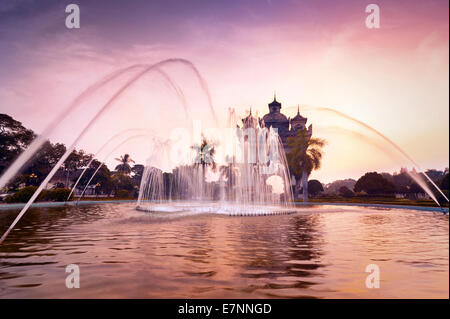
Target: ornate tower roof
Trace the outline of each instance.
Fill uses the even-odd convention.
[[[256,118],[254,117],[253,117],[251,108],[250,107],[250,111],[248,116],[242,119],[244,129],[245,128],[250,128],[250,127],[254,128],[256,127],[258,122]]]
[[[278,108],[278,112],[281,107],[281,103],[279,103],[276,99],[276,94],[274,94],[274,100],[270,103],[268,105],[271,112],[272,112],[272,108],[275,107],[273,108]]]
[[[291,119],[291,122],[305,122],[305,124],[307,120],[308,119],[300,115],[299,109],[299,105],[298,107],[298,111],[296,115],[296,116]]]
[[[266,126],[271,126],[271,124],[278,123],[288,123],[289,121],[285,115],[280,112],[281,107],[281,103],[279,103],[276,99],[276,95],[274,95],[274,100],[270,103],[268,104],[269,108],[269,113],[265,115],[264,115],[263,119]]]

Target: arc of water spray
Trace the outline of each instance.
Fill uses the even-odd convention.
[[[421,168],[406,152],[391,140],[380,132],[367,124],[346,114],[336,110],[330,108],[322,107],[313,107],[319,110],[334,113],[347,119],[357,123],[362,126],[368,129],[380,137],[387,142],[410,161],[414,166],[418,168],[428,180],[449,203],[449,199],[447,197],[435,183]],[[429,190],[425,183],[418,182],[421,187]],[[417,177],[410,174],[413,179],[417,181]],[[439,202],[435,199],[436,203],[440,206]],[[432,194],[431,190],[428,192]]]
[[[164,65],[178,63],[186,66],[192,70],[197,78],[202,89],[207,97],[210,110],[215,121],[217,124],[217,120],[208,87],[205,81],[198,70],[190,61],[184,59],[175,58],[171,59],[167,59],[151,65],[143,64],[137,64],[116,71],[106,76],[88,87],[69,104],[46,128],[40,135],[38,135],[28,147],[12,164],[0,177],[0,189],[6,186],[7,183],[17,174],[24,164],[28,162],[32,156],[43,144],[56,127],[76,109],[77,109],[84,100],[95,91],[126,73],[135,69],[145,69],[142,75],[150,71],[157,71],[164,77],[181,97],[185,110],[187,110],[187,104],[184,95],[177,85],[171,79],[167,74],[160,70]]]
[[[345,132],[367,143],[368,139],[371,142],[370,145],[375,147],[382,152],[388,155],[392,160],[397,160],[398,155],[397,153],[397,158],[392,151],[388,151],[380,145],[372,138],[367,135],[349,129],[343,128],[336,126],[326,128],[326,130],[336,131],[341,132]],[[413,176],[409,171],[408,173],[413,179],[415,181],[425,190],[436,203],[440,206],[438,201],[432,192],[426,184],[422,180],[419,176]]]
[[[385,140],[390,144],[403,155],[415,166],[423,173],[428,180],[440,193],[447,201],[448,203],[449,199],[446,196],[430,177],[424,172],[418,163],[417,163],[401,148],[390,139],[377,130],[368,125],[363,122],[353,118],[345,114],[338,111],[327,108],[323,108],[329,111],[333,111],[340,115],[345,117],[362,125],[372,131]]]
[[[68,201],[76,188],[81,179],[84,175],[87,170],[90,166],[97,155],[112,141],[119,136],[126,133],[127,131],[144,130],[149,130],[147,129],[128,129],[130,130],[125,130],[115,135],[106,142],[94,155],[82,172],[78,178],[76,182],[72,188],[66,200]],[[187,101],[183,92],[171,79],[164,71],[157,69],[156,71],[163,76],[166,81],[168,82],[171,87],[177,94],[181,100],[187,117],[191,119],[188,109]]]
[[[124,134],[128,131],[140,131],[138,130],[151,131],[147,129],[129,129],[121,132],[115,135],[106,142],[94,155],[82,172],[78,178],[76,182],[72,188],[66,200],[68,201],[76,188],[81,179],[84,175],[87,170],[90,166],[97,155],[111,142],[116,138]],[[183,105],[186,115],[190,121],[188,122],[192,122],[190,114],[188,110],[188,105],[184,94],[180,87],[176,85],[168,75],[163,71],[158,69],[155,71],[162,75],[164,79],[168,82],[171,87],[179,97]]]
[[[144,74],[147,72],[144,70],[139,73],[129,81],[118,91],[114,94],[102,108],[86,126],[75,140],[66,151],[40,185],[26,204],[13,222],[7,230],[0,239],[0,245],[5,240],[7,236],[10,232],[36,199],[43,189],[54,175],[59,168],[65,161],[74,149],[79,140],[83,137],[93,124],[114,101],[132,84]]]
[[[119,70],[108,75],[99,81],[91,85],[87,88],[70,103],[58,116],[54,118],[41,134],[37,136],[27,148],[12,164],[0,178],[0,188],[3,188],[18,172],[22,167],[41,146],[45,142],[47,137],[54,131],[54,128],[79,106],[84,99],[95,91],[100,87],[110,82],[125,73],[136,68],[146,67],[142,65],[135,65]]]
[[[116,139],[129,132],[140,132],[138,131],[147,132],[151,131],[152,130],[145,129],[141,129],[135,128],[137,129],[130,129],[124,130],[118,133],[112,137],[105,143],[101,146],[97,152],[95,153],[81,173],[76,182],[72,188],[66,200],[67,201],[68,201],[79,183],[81,179],[84,175],[85,173],[97,156],[99,154],[111,143]]]
[[[103,160],[94,172],[87,183],[82,192],[80,196],[77,201],[77,204],[83,196],[87,188],[90,184],[92,180],[95,176],[96,174],[103,165],[105,161],[109,158],[110,155],[120,147],[130,140],[133,139],[141,137],[151,136],[151,134],[138,134],[140,135],[136,135],[129,137],[123,141],[115,147],[105,156]]]
[[[127,89],[138,80],[147,73],[156,69],[166,64],[173,63],[180,63],[188,66],[193,70],[197,77],[208,98],[208,102],[215,121],[217,124],[217,119],[214,110],[208,88],[205,82],[196,68],[190,61],[182,59],[167,59],[154,64],[147,67],[132,78],[118,90],[113,95],[94,117],[89,122],[56,164],[23,208],[10,226],[0,239],[0,243],[1,245],[10,232],[36,199],[40,193],[74,149],[78,142],[109,107]],[[24,163],[19,163],[13,167],[10,167],[0,179],[0,188],[2,188],[18,171],[22,167]],[[36,149],[30,154],[31,150],[27,149],[23,154],[22,160],[28,158],[29,159],[34,153]],[[43,144],[39,144],[45,136],[43,136],[34,146]],[[53,129],[49,129],[48,134]],[[12,165],[19,161],[17,160]],[[60,116],[63,118],[66,116]]]

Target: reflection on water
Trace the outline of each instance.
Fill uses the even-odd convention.
[[[350,207],[320,207],[304,208],[298,213],[290,215],[251,217],[232,217],[210,214],[167,219],[153,214],[134,210],[132,204],[101,204],[88,206],[48,208],[34,208],[27,213],[0,248],[0,298],[72,298],[76,297],[99,298],[127,297],[132,298],[383,298],[448,298],[448,282],[449,238],[448,217],[437,213],[401,210],[386,210]],[[367,289],[365,267],[374,263],[380,267],[381,285],[380,289]],[[70,264],[80,265],[80,289],[67,289],[65,267]],[[19,211],[0,210],[0,232],[5,230]]]

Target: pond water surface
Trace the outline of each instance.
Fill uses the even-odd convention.
[[[337,206],[313,206],[288,215],[240,217],[211,214],[176,216],[137,211],[132,203],[102,204],[31,208],[0,247],[0,298],[335,298],[449,298],[449,216],[439,213],[399,209],[383,209]],[[77,264],[80,270],[80,288],[67,289],[65,267],[70,264]],[[377,264],[380,270],[380,288],[366,288],[366,279],[369,274],[365,271],[368,264]],[[0,211],[0,232],[4,232],[17,214],[18,210],[4,210]]]

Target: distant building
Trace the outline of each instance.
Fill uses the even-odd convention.
[[[287,118],[281,111],[282,104],[276,100],[276,96],[274,96],[274,100],[268,104],[269,109],[269,113],[258,119],[253,116],[251,110],[249,115],[245,118],[242,119],[243,124],[243,128],[254,127],[258,124],[262,127],[273,128],[277,129],[286,153],[288,151],[287,144],[287,138],[298,136],[298,130],[305,130],[307,136],[311,137],[312,133],[312,123],[306,128],[307,119],[301,115],[298,108],[296,116],[292,118]]]

